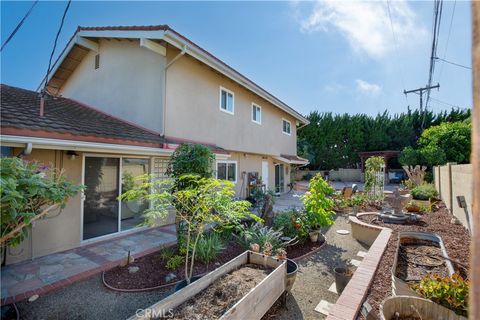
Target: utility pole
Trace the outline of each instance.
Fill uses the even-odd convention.
[[[411,90],[405,91],[407,90],[404,90],[404,94],[406,95],[409,93],[415,93],[419,94],[420,98],[420,110],[422,113],[423,109],[423,92],[429,90],[436,88],[438,89],[440,86],[437,82],[437,85],[433,86],[428,86],[421,88]]]

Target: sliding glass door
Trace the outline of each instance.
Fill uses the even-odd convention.
[[[149,159],[135,158],[122,158],[122,193],[123,193],[133,188],[141,182],[136,177],[149,173]],[[148,209],[148,203],[143,203],[139,201],[122,201],[121,206],[121,231],[128,230],[141,225],[144,220],[142,215],[145,210]]]
[[[140,182],[135,177],[150,173],[150,160],[146,158],[114,157],[107,157],[85,156],[84,183],[86,187],[83,208],[83,240],[90,239],[103,236],[121,231],[129,230],[142,225],[143,221],[143,213],[148,207],[148,203],[142,203],[138,201],[119,201],[118,196],[122,193],[134,187]]]
[[[117,232],[119,228],[119,203],[118,198],[120,190],[119,181],[120,159],[107,157],[85,157],[84,183],[86,187],[83,209],[83,240],[89,239]]]

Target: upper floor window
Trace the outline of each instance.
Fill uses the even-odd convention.
[[[291,122],[285,119],[282,119],[282,129],[283,133],[288,134],[286,135],[291,135]]]
[[[234,114],[234,94],[233,92],[222,87],[220,87],[220,110],[232,114]]]
[[[258,124],[261,124],[262,122],[261,107],[257,105],[252,103],[252,121]]]
[[[216,178],[222,180],[227,180],[236,183],[237,179],[237,162],[235,161],[217,161],[216,166]]]

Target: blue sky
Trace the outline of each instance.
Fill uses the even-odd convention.
[[[72,2],[57,48],[56,57],[66,44],[78,25],[87,26],[167,24],[212,53],[305,115],[314,110],[324,111],[375,114],[386,109],[393,113],[406,111],[408,105],[417,109],[419,102],[418,95],[404,96],[402,91],[427,85],[433,9],[433,2],[392,1],[388,3],[384,1],[366,2],[329,1],[307,2]],[[56,31],[66,3],[41,1],[16,35],[1,53],[1,82],[34,90],[45,74]],[[444,1],[438,56],[463,65],[471,66],[471,32],[470,3],[463,1]],[[471,71],[438,61],[433,83],[440,82],[440,90],[432,92],[432,99],[429,108],[437,111],[451,108],[448,104],[463,107],[471,107]],[[1,30],[2,44],[33,2],[1,1]],[[393,33],[388,14],[388,6],[392,17]],[[451,19],[454,5],[456,14]],[[452,27],[448,38],[451,21]]]

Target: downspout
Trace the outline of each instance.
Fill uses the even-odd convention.
[[[167,71],[170,66],[171,66],[186,53],[187,49],[187,45],[184,45],[182,51],[178,54],[165,66],[164,71],[164,88],[163,105],[163,109],[162,130],[162,136],[165,136],[166,118],[166,105],[167,85]]]

